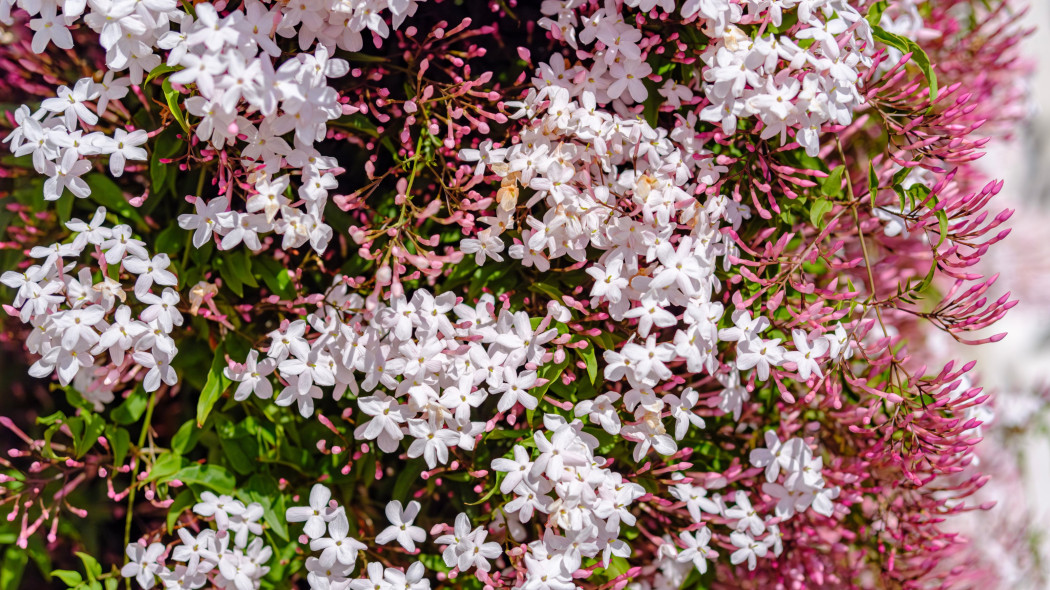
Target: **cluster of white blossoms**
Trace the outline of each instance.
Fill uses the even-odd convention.
[[[768,379],[773,368],[781,368],[803,382],[823,377],[822,366],[851,356],[850,337],[841,325],[833,334],[793,330],[791,349],[761,335],[770,320],[733,309],[731,328],[718,328],[727,310],[711,296],[723,288],[715,272],[738,252],[722,226],[736,229],[751,215],[746,207],[720,194],[699,199],[725,170],[699,140],[694,116],[681,117],[672,131],[603,110],[601,105],[623,96],[602,77],[605,57],[617,42],[626,47],[620,63],[628,63],[639,37],[629,33],[611,2],[586,21],[579,42],[588,42],[603,25],[614,37],[598,46],[591,69],[581,64],[569,67],[560,55],[539,66],[533,89],[522,102],[507,104],[527,123],[514,143],[503,147],[487,142],[460,157],[502,178],[495,214],[481,219],[478,233],[460,246],[480,264],[507,256],[545,272],[558,257],[587,263],[589,248],[602,254],[585,268],[594,281],[590,289],[593,304],[604,303],[612,321],[635,320],[635,334],[618,349],[604,351],[604,376],[611,381],[627,380],[626,393],[606,392],[575,405],[575,415],[635,444],[634,460],[639,461],[651,450],[672,456],[693,426],[704,428],[704,420],[693,411],[699,395],[690,388],[669,391],[662,386],[672,378],[671,363],[684,363],[688,373],[714,375],[726,388],[715,404],[737,418],[748,391],[740,385],[749,370],[759,382]],[[732,123],[716,118],[732,134],[745,106],[764,122],[767,137],[793,126],[817,131],[798,140],[812,154],[819,148],[819,128],[829,121],[847,124],[860,100],[855,66],[868,64],[859,47],[870,35],[867,22],[847,3],[832,1],[798,7],[804,49],[789,40],[749,39],[734,25],[743,17],[741,4],[714,1],[694,4],[688,17],[700,11],[714,39],[704,76],[707,97],[719,108],[731,101]],[[755,567],[757,558],[781,551],[777,523],[811,507],[819,514],[831,515],[837,488],[825,488],[820,464],[800,438],[768,448],[788,476],[781,482],[772,477],[762,490],[778,501],[773,514],[757,515],[745,492],[737,492],[735,508],[705,499],[706,491],[685,479],[669,493],[686,504],[699,527],[701,502],[710,514],[738,523],[730,538],[736,547],[730,561]],[[557,488],[560,479],[532,466],[527,453],[518,447],[513,461],[501,458],[493,468],[520,474],[500,490],[517,496],[507,507],[524,523],[534,511],[558,514],[563,497],[576,499],[570,508],[587,513],[579,494],[564,497]],[[707,547],[712,532],[704,526],[676,537],[681,553],[668,544],[669,574],[690,563],[702,572],[716,554]],[[543,23],[575,48],[576,2],[547,2],[543,9],[559,17]],[[504,241],[515,226],[520,194],[525,188],[534,192],[524,205],[530,212],[509,248]],[[552,523],[567,536],[578,535],[584,517]],[[600,551],[612,550],[614,537],[592,537],[582,536]],[[749,3],[778,16],[788,3]],[[689,100],[688,89],[669,89],[668,101]],[[559,554],[552,544],[533,543],[544,556]],[[536,441],[564,454],[565,444],[551,444],[538,432]],[[727,363],[719,358],[728,345],[736,355]],[[540,575],[553,575],[542,564]],[[642,1],[643,10],[658,4]],[[738,77],[727,77],[731,66]]]
[[[763,123],[762,138],[780,137],[787,144],[788,129],[795,130],[795,138],[812,157],[818,153],[821,127],[827,123],[848,124],[863,99],[858,90],[859,68],[870,66],[871,28],[861,13],[845,0],[770,0],[742,2],[731,0],[694,0],[683,3],[679,12],[685,20],[699,19],[712,41],[702,55],[702,90],[710,103],[701,113],[700,119],[720,125],[726,135],[735,133],[739,117],[755,117]],[[540,67],[541,84],[569,86],[574,97],[590,91],[599,105],[618,100],[624,104],[641,103],[649,96],[644,80],[654,74],[644,55],[647,43],[641,30],[627,22],[615,2],[608,2],[585,18],[578,11],[588,4],[584,0],[547,1],[541,5],[545,16],[538,23],[573,49],[594,44],[585,54],[593,59],[591,65],[567,68],[560,55]],[[769,33],[753,39],[736,25],[767,19],[774,28],[782,26],[785,12],[792,12],[804,26],[793,37]],[[661,96],[674,108],[693,99],[692,88],[669,79],[658,89]],[[656,7],[671,13],[676,8],[673,0],[628,0],[625,5],[648,11]]]
[[[230,210],[231,201],[225,196],[206,202],[198,197],[195,213],[179,216],[180,227],[194,231],[194,245],[199,248],[215,234],[221,236],[220,247],[227,250],[241,243],[253,251],[262,248],[259,233],[275,232],[283,237],[282,248],[293,248],[309,243],[314,250],[323,252],[334,232],[322,220],[330,189],[338,186],[332,171],[337,165],[334,158],[321,156],[314,147],[314,142],[324,139],[328,121],[339,117],[346,111],[334,89],[327,85],[327,79],[344,76],[350,69],[345,60],[331,58],[329,48],[320,44],[313,53],[301,53],[277,65],[273,60],[282,54],[272,38],[277,10],[257,1],[246,2],[241,9],[220,18],[211,4],[202,3],[195,6],[196,18],[184,14],[180,32],[168,32],[159,43],[169,50],[167,65],[180,68],[168,77],[169,82],[196,89],[195,94],[184,100],[188,113],[201,118],[195,129],[196,138],[220,150],[228,144],[239,148],[241,161],[255,192],[246,202],[246,212]],[[291,207],[290,175],[272,176],[295,168],[302,171],[297,195],[303,207]],[[292,133],[292,145],[282,137]]]
[[[766,447],[752,450],[749,457],[752,466],[764,469],[766,481],[761,490],[777,501],[774,513],[763,516],[756,511],[745,491],[737,491],[733,497],[735,505],[728,505],[721,494],[715,492],[709,497],[708,490],[689,477],[676,473],[672,476],[676,483],[670,488],[670,495],[687,509],[696,529],[678,534],[678,549],[672,539],[665,537],[659,553],[661,573],[654,582],[653,587],[680,588],[693,566],[703,574],[707,569],[707,562],[719,555],[708,546],[712,535],[711,524],[714,517],[730,526],[729,539],[735,548],[729,557],[732,564],[747,563],[749,569],[755,569],[758,560],[768,555],[779,556],[783,550],[779,524],[796,514],[809,509],[824,516],[831,516],[834,510],[832,501],[840,493],[837,487],[826,488],[822,473],[823,463],[802,439],[797,437],[781,442],[772,430],[765,432]],[[724,487],[724,480],[714,483]]]
[[[149,0],[143,3],[132,0],[0,0],[0,24],[13,25],[12,8],[21,8],[32,18],[28,26],[35,32],[32,42],[33,52],[42,53],[51,42],[62,49],[72,49],[74,45],[70,27],[82,23],[99,35],[99,43],[106,52],[106,65],[112,71],[129,71],[132,83],[141,84],[144,76],[162,62],[155,49],[171,49],[179,42],[169,35],[172,24],[183,26],[182,33],[188,33],[187,22],[177,0]],[[395,29],[414,12],[421,0],[359,0],[352,2],[333,0],[299,0],[295,2],[279,3],[245,2],[237,13],[250,19],[240,30],[239,38],[255,37],[274,55],[278,54],[271,32],[286,38],[296,37],[301,50],[306,51],[316,42],[327,47],[359,52],[363,46],[363,34],[370,33],[377,44],[390,34],[384,13],[390,11]],[[209,4],[201,11],[202,2],[193,8],[213,31],[219,31],[228,21],[217,27],[214,8]],[[274,30],[275,16],[280,25]],[[221,33],[234,33],[230,28]],[[264,42],[257,35],[267,37]]]
[[[180,542],[169,551],[163,543],[155,542],[147,546],[138,542],[129,544],[126,549],[128,561],[121,570],[121,575],[127,578],[134,577],[143,589],[152,588],[159,577],[162,586],[169,590],[190,590],[208,587],[250,590],[258,588],[261,580],[270,570],[266,565],[272,554],[272,548],[264,544],[261,519],[265,510],[260,503],[246,504],[227,495],[217,495],[206,491],[200,494],[201,501],[193,506],[193,512],[202,517],[212,518],[216,529],[206,528],[194,534],[188,527],[178,528]],[[169,568],[164,562],[169,557],[175,564]]]
[[[178,377],[170,365],[178,350],[170,335],[174,327],[182,324],[183,317],[177,307],[180,301],[176,276],[166,269],[170,263],[167,254],[149,255],[143,242],[132,237],[132,228],[126,225],[105,226],[106,209],[100,207],[89,223],[74,218],[65,225],[74,233],[71,242],[32,248],[30,256],[42,261],[20,272],[6,271],[0,281],[17,292],[8,312],[34,327],[25,343],[29,352],[42,356],[29,369],[29,375],[43,379],[57,372],[59,383],[72,386],[98,407],[113,400],[115,387],[143,372],[143,385],[147,392],[156,391],[162,382],[175,386]],[[129,300],[121,277],[136,276],[132,293],[136,304]],[[93,256],[98,267],[76,265],[86,251]],[[108,353],[109,362],[96,366],[96,356]]]
[[[44,200],[58,200],[66,189],[77,198],[87,198],[91,193],[91,188],[83,176],[92,170],[93,166],[85,157],[108,156],[110,173],[116,177],[122,176],[127,160],[142,161],[147,160],[147,151],[142,147],[148,139],[147,131],[117,129],[112,137],[97,131],[86,133],[79,126],[95,124],[110,99],[118,100],[128,92],[128,79],[113,81],[110,73],[108,82],[95,83],[89,78],[80,79],[72,89],[60,85],[57,97],[44,100],[35,112],[31,112],[28,106],[22,105],[15,112],[15,120],[18,125],[4,140],[16,157],[31,155],[35,171],[48,177],[43,186]],[[87,101],[96,101],[94,112],[88,105]]]
[[[594,94],[599,102],[604,104],[617,99],[627,104],[640,103],[647,99],[648,91],[643,82],[653,71],[642,52],[643,32],[626,21],[615,2],[607,2],[587,18],[581,18],[576,10],[586,4],[586,0],[544,1],[540,8],[546,16],[538,21],[539,26],[550,30],[553,35],[574,49],[594,45],[588,50],[594,59],[590,67],[578,65],[568,69],[558,55],[543,67],[539,76],[548,84],[556,84],[555,80],[564,84],[572,84],[574,97],[585,90]]]
[[[831,516],[833,509],[832,500],[838,496],[838,487],[827,488],[822,475],[823,461],[822,457],[814,457],[811,448],[800,438],[792,438],[782,442],[772,430],[765,432],[766,447],[752,450],[749,457],[751,465],[765,469],[766,482],[762,487],[763,492],[776,500],[775,515],[782,521],[810,508],[819,514]],[[784,476],[781,484],[780,475]]]
[[[78,130],[78,124],[94,125],[110,103],[127,95],[129,83],[143,84],[144,74],[156,71],[162,60],[154,51],[167,50],[168,83],[190,90],[191,96],[174,98],[188,114],[199,117],[194,137],[217,149],[236,147],[253,188],[244,211],[231,210],[228,197],[195,201],[196,212],[179,218],[181,227],[195,231],[194,244],[199,248],[215,234],[221,237],[220,248],[229,249],[240,243],[255,251],[262,247],[258,234],[273,232],[281,236],[283,249],[309,245],[323,253],[334,232],[322,219],[330,190],[336,188],[336,159],[319,154],[313,144],[326,136],[327,122],[358,109],[341,103],[338,93],[326,83],[349,72],[347,61],[329,57],[336,46],[356,52],[362,48],[362,31],[371,31],[377,44],[390,33],[382,11],[390,9],[396,26],[415,11],[417,0],[377,0],[368,2],[302,1],[272,5],[256,0],[248,0],[222,18],[210,2],[195,3],[192,14],[179,10],[175,0],[30,2],[20,0],[16,5],[33,16],[33,51],[42,52],[50,41],[63,48],[73,48],[69,27],[80,18],[100,35],[100,44],[106,49],[108,72],[99,84],[85,77],[72,88],[60,87],[57,98],[46,100],[34,114],[25,106],[16,113],[17,129],[6,138],[16,156],[32,154],[37,171],[50,177],[44,186],[45,199],[58,199],[66,188],[79,198],[90,196],[90,187],[80,177],[92,168],[83,156],[108,155],[112,175],[121,176],[126,160],[146,160],[146,132],[118,129],[113,137]],[[281,54],[273,35],[297,36],[302,52],[279,64],[274,62]],[[274,173],[301,170],[297,192],[301,206],[291,207],[290,176]],[[0,21],[9,22],[10,0],[0,0]],[[114,71],[130,70],[130,78],[113,79]],[[317,49],[306,53],[318,39]],[[292,134],[291,145],[283,136]]]
[[[864,101],[858,89],[860,70],[870,66],[873,41],[870,25],[861,13],[846,0],[818,0],[814,1],[774,0],[747,3],[749,14],[744,15],[741,5],[723,0],[710,3],[726,6],[706,22],[705,30],[714,40],[700,57],[706,66],[702,71],[704,93],[711,104],[701,112],[701,119],[721,125],[723,132],[730,135],[736,131],[739,118],[753,116],[762,122],[762,139],[780,136],[781,143],[788,143],[788,130],[794,130],[794,138],[812,157],[819,152],[821,128],[828,123],[847,125],[852,121],[853,111]],[[781,26],[784,12],[791,8],[803,27],[793,36],[768,34],[753,39],[736,25],[767,11],[773,26]]]
[[[653,390],[672,377],[668,363],[684,361],[689,372],[714,374],[728,387],[722,410],[735,413],[744,399],[739,394],[740,372],[754,369],[757,380],[767,380],[771,367],[791,367],[802,382],[821,375],[820,363],[834,360],[846,347],[847,333],[841,328],[833,339],[796,331],[791,352],[776,339],[765,340],[758,335],[771,324],[765,317],[752,318],[745,312],[733,311],[734,328],[718,330],[726,310],[711,297],[723,287],[715,274],[720,262],[727,268],[736,245],[721,230],[723,223],[735,229],[750,215],[747,208],[723,196],[712,196],[702,203],[694,196],[703,186],[712,184],[721,172],[685,120],[669,134],[638,119],[624,119],[596,108],[594,96],[585,92],[578,102],[570,99],[568,90],[554,84],[539,88],[517,107],[531,119],[517,143],[502,149],[485,142],[478,150],[464,150],[463,159],[475,160],[503,178],[495,216],[483,218],[476,237],[463,240],[461,248],[482,264],[489,258],[501,260],[504,233],[515,228],[514,211],[522,186],[536,191],[525,205],[531,208],[543,201],[542,219],[529,214],[508,255],[526,265],[548,270],[551,260],[566,256],[583,263],[589,247],[603,252],[585,271],[595,280],[590,291],[593,304],[606,303],[611,320],[636,320],[636,334],[618,350],[604,351],[604,376],[613,382],[626,379],[631,388],[623,397],[611,392],[577,406],[576,414],[601,424],[606,431],[638,442],[634,458],[639,459],[652,447],[662,454],[672,455],[691,424],[704,425],[691,411],[698,398],[694,391],[658,395]],[[736,343],[736,360],[727,367],[719,362],[720,343]],[[668,434],[662,417],[669,414],[676,419],[675,436]],[[621,428],[619,408],[633,414],[635,422]],[[669,327],[676,330],[663,341],[660,335]]]
[[[308,506],[287,508],[286,514],[287,522],[304,522],[304,540],[308,541],[311,551],[320,551],[320,555],[309,557],[306,562],[308,584],[312,590],[429,590],[430,581],[423,577],[425,569],[422,563],[416,562],[404,571],[394,568],[385,568],[377,561],[367,565],[367,578],[351,579],[359,554],[367,546],[349,535],[349,523],[344,507],[331,498],[331,491],[322,484],[315,484],[311,490]],[[384,544],[396,539],[407,550],[414,550],[414,543],[425,539],[425,531],[411,524],[420,507],[419,503],[411,502],[407,510],[403,510],[400,502],[394,501],[387,506],[386,513],[392,524],[376,537],[377,544]]]
[[[632,550],[619,537],[622,524],[633,525],[636,519],[630,508],[633,503],[647,493],[642,486],[624,479],[621,474],[604,467],[607,460],[594,454],[599,444],[595,437],[583,431],[583,423],[577,419],[569,423],[559,415],[546,414],[543,422],[547,432],[537,431],[532,438],[536,451],[535,458],[521,445],[514,446],[514,459],[498,458],[492,462],[492,469],[506,474],[500,485],[500,492],[516,496],[502,508],[507,521],[530,522],[538,512],[546,515],[543,537],[529,544],[524,560],[527,571],[522,589],[573,588],[573,574],[582,567],[583,558],[598,558],[607,568],[612,556],[628,557]],[[512,534],[524,532],[509,526]]]
[[[258,352],[251,352],[245,363],[226,368],[226,376],[239,383],[234,397],[241,401],[253,393],[265,399],[273,395],[269,375],[276,371],[285,385],[276,398],[277,405],[296,405],[304,418],[313,414],[315,402],[325,396],[321,387],[331,387],[331,397],[338,402],[349,389],[357,399],[357,406],[368,419],[360,422],[353,435],[361,441],[374,440],[384,453],[400,453],[400,443],[407,435],[412,441],[407,450],[409,458],[423,457],[430,468],[449,462],[449,448],[457,447],[470,453],[490,416],[474,422],[475,410],[489,398],[496,398],[496,411],[504,413],[519,405],[533,411],[540,400],[529,391],[541,385],[536,370],[553,356],[543,346],[557,337],[557,329],[548,329],[550,315],[535,326],[525,312],[496,311],[492,296],[485,296],[474,306],[459,303],[451,292],[435,296],[425,290],[416,290],[410,299],[400,297],[366,312],[364,299],[348,291],[340,276],[323,304],[305,319],[287,322],[270,334],[271,342],[264,360],[258,360]]]

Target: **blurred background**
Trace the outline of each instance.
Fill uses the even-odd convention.
[[[958,357],[977,360],[983,386],[995,394],[994,413],[983,430],[984,440],[979,447],[981,466],[992,478],[982,492],[981,502],[997,502],[991,510],[974,512],[959,525],[980,544],[979,551],[1000,574],[1003,588],[1050,589],[1050,49],[1050,0],[1028,0],[1029,14],[1023,21],[1036,29],[1023,43],[1023,53],[1030,62],[1028,119],[1010,140],[989,143],[987,156],[978,162],[990,177],[1005,180],[1000,204],[1017,210],[1010,222],[1013,232],[1009,238],[990,251],[983,261],[985,273],[1001,273],[996,296],[1009,290],[1021,301],[993,331],[1009,333],[1000,343],[972,348],[962,347],[946,336],[944,344]]]

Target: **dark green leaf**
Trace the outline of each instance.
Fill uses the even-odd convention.
[[[231,262],[229,257],[220,256],[214,259],[213,263],[223,280],[224,286],[229,289],[239,297],[243,297],[243,283],[234,269],[235,263]]]
[[[28,555],[26,551],[15,545],[10,545],[4,553],[3,559],[0,563],[0,590],[17,590],[20,586],[25,568],[28,562]]]
[[[66,190],[61,197],[55,202],[56,209],[59,220],[64,224],[70,220],[72,216],[73,203],[75,197]]]
[[[230,259],[230,269],[233,274],[242,284],[257,288],[259,286],[251,272],[252,262],[251,252],[245,248],[242,248],[231,254]]]
[[[930,102],[932,103],[936,100],[938,93],[938,84],[936,74],[933,70],[930,59],[923,49],[914,41],[905,37],[889,32],[876,25],[872,25],[872,34],[874,39],[897,49],[903,53],[912,53],[911,59],[927,78],[930,91]]]
[[[83,582],[83,578],[79,572],[70,570],[55,570],[50,573],[53,577],[57,578],[71,588],[77,586]],[[5,555],[5,563],[7,561]],[[3,589],[7,590],[7,586]],[[14,589],[17,585],[13,587]]]
[[[107,175],[95,172],[89,174],[84,177],[91,190],[90,198],[106,208],[108,212],[114,213],[132,222],[140,229],[145,229],[147,226],[144,219],[139,213],[125,198],[122,190]]]
[[[116,408],[110,412],[110,418],[118,424],[125,425],[132,424],[138,421],[144,412],[148,404],[148,395],[140,385]]]
[[[191,490],[186,489],[180,492],[175,498],[173,503],[169,506],[166,520],[167,530],[169,534],[173,531],[174,525],[182,513],[196,503],[196,498]]]
[[[197,441],[202,431],[197,426],[193,420],[187,420],[179,429],[173,437],[171,443],[171,451],[181,454],[185,454],[196,446]]]
[[[162,88],[168,107],[176,121],[187,135],[191,132],[187,122],[186,118],[179,105],[181,97],[180,93],[175,90],[168,79],[164,79]]]
[[[130,435],[126,429],[111,425],[107,427],[107,436],[113,455],[113,465],[118,466],[122,465],[130,447]]]
[[[216,349],[209,371],[207,380],[200,396],[197,407],[196,417],[198,426],[203,426],[214,405],[230,384],[230,380],[226,378],[223,372],[227,365],[225,359],[225,344],[220,344]]]
[[[173,475],[172,479],[177,479],[186,484],[194,484],[203,486],[221,494],[232,494],[236,485],[236,478],[227,470],[221,466],[210,464],[194,464],[180,470]]]
[[[824,227],[823,219],[825,215],[833,209],[833,204],[828,200],[818,198],[812,202],[810,213],[810,220],[813,226],[818,227]]]
[[[275,479],[271,475],[257,473],[248,480],[238,491],[238,496],[247,503],[256,502],[264,507],[263,520],[273,532],[286,541],[289,539],[287,527],[285,520],[285,511],[284,496],[281,492]]]
[[[413,486],[419,484],[421,480],[419,479],[424,467],[424,463],[418,459],[409,462],[398,475],[393,490],[392,499],[407,502],[410,491]]]
[[[824,179],[821,184],[821,193],[826,196],[836,196],[842,193],[842,180],[845,168],[842,164],[831,171],[828,177]]]

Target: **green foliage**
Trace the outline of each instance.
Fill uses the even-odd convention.
[[[907,54],[911,53],[911,61],[922,71],[926,78],[929,86],[929,93],[931,105],[935,102],[938,94],[938,84],[937,77],[927,53],[914,41],[905,37],[889,32],[876,25],[872,25],[872,34],[874,39]]]

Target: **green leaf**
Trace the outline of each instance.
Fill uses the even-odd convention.
[[[176,121],[188,136],[190,131],[186,118],[179,105],[181,97],[180,93],[173,88],[169,80],[165,79],[162,85],[162,90],[165,96],[166,102],[172,114]]]
[[[876,205],[876,199],[879,185],[877,173],[876,172],[873,163],[869,161],[868,178],[870,202],[873,209]]]
[[[90,198],[106,208],[108,212],[114,213],[134,223],[140,229],[146,229],[147,225],[144,219],[139,213],[125,198],[122,189],[103,173],[93,172],[84,177],[91,190]]]
[[[169,451],[165,451],[160,454],[159,459],[154,463],[145,481],[148,482],[156,481],[161,482],[171,480],[171,476],[178,472],[181,465],[181,456]]]
[[[833,205],[829,200],[818,198],[812,202],[810,213],[810,220],[813,226],[818,227],[824,227],[823,217],[833,209]]]
[[[610,580],[619,576],[627,572],[630,568],[629,562],[622,557],[614,556],[610,561],[610,566],[604,570]]]
[[[836,196],[842,193],[842,179],[845,169],[845,165],[840,165],[831,171],[828,177],[823,180],[821,186],[821,194],[828,196]]]
[[[236,485],[236,478],[226,468],[213,464],[194,464],[180,470],[173,475],[172,479],[177,479],[186,484],[201,485],[221,494],[232,494]]]
[[[923,49],[914,41],[905,37],[891,33],[876,25],[872,25],[872,32],[873,38],[904,53],[912,53],[912,61],[923,72],[929,84],[931,105],[936,100],[938,92],[938,84],[936,74],[933,70],[930,59]]]
[[[930,285],[935,277],[938,266],[936,261],[933,261],[929,270],[921,282],[916,286],[914,290],[919,293],[925,291]]]
[[[424,466],[423,462],[418,459],[416,459],[409,462],[404,468],[398,476],[395,482],[391,499],[402,501],[404,504],[408,499],[409,493],[413,485],[420,482],[419,478]]]
[[[948,229],[949,222],[946,214],[943,210],[939,210],[935,212],[935,214],[938,220],[939,232],[939,238],[936,247],[939,248],[946,238]]]
[[[865,17],[871,26],[877,26],[881,21],[883,14],[888,7],[888,0],[879,0],[870,6]]]
[[[73,203],[75,196],[65,190],[63,194],[55,203],[56,209],[59,220],[64,224],[70,220],[72,216]]]
[[[0,563],[0,590],[17,590],[20,586],[25,568],[28,562],[28,552],[15,545],[10,545],[4,553],[3,559]],[[79,574],[73,572],[79,579]]]
[[[497,473],[497,477],[495,481],[492,486],[486,494],[475,502],[467,502],[466,504],[470,506],[474,506],[479,505],[485,502],[491,498],[499,488],[500,484],[503,479],[503,473]]]
[[[130,435],[126,429],[111,425],[106,428],[106,436],[109,442],[113,455],[113,465],[118,466],[122,465],[130,447]]]
[[[70,570],[55,570],[51,572],[51,576],[57,578],[71,588],[79,585],[83,582],[83,578],[79,572]],[[7,560],[5,554],[5,564]],[[3,590],[8,590],[5,586]]]
[[[104,419],[99,415],[95,414],[88,414],[83,417],[84,421],[84,429],[81,435],[75,439],[74,452],[76,458],[81,457],[97,443],[99,437],[105,429],[106,423]]]
[[[549,380],[542,386],[529,390],[530,394],[541,400],[555,380],[559,378],[569,363],[568,356],[564,360],[558,363],[549,363],[540,368],[538,372],[539,377]]]
[[[219,441],[222,452],[231,467],[238,473],[245,475],[249,475],[257,470],[256,457],[251,457],[245,450],[242,441],[251,442],[255,442],[247,437],[231,438],[233,439],[220,437]]]
[[[291,277],[286,267],[271,257],[264,257],[255,258],[253,267],[255,276],[262,280],[271,293],[279,296],[284,299],[291,299],[295,297],[296,293],[292,287]]]
[[[245,248],[243,248],[233,253],[230,257],[230,269],[233,274],[242,284],[257,288],[259,285],[251,272],[252,260],[250,251]]]
[[[109,418],[118,424],[123,425],[133,424],[139,420],[143,414],[148,404],[148,395],[141,386],[137,386],[133,391],[118,407],[111,411]]]
[[[284,497],[274,477],[268,474],[256,473],[238,491],[238,496],[247,503],[256,502],[264,507],[263,520],[275,534],[287,541],[289,537],[285,517],[285,510]]]
[[[175,497],[174,501],[169,507],[166,519],[167,531],[169,534],[173,532],[174,525],[178,518],[184,511],[192,506],[196,503],[196,498],[194,494],[191,490],[186,489],[182,491]]]
[[[214,405],[231,382],[222,372],[226,368],[225,353],[225,345],[220,343],[215,352],[209,371],[207,380],[199,398],[196,415],[197,423],[199,427],[203,426]]]
[[[82,552],[75,552],[75,554],[83,563],[89,580],[97,580],[102,574],[102,569],[100,564],[97,559],[90,555]]]
[[[171,257],[174,257],[182,247],[186,234],[185,230],[173,223],[159,233],[154,244],[154,250],[159,253],[162,252],[167,254]]]
[[[219,256],[214,259],[213,263],[223,280],[224,286],[232,291],[239,297],[243,297],[243,283],[238,275],[234,272],[233,267],[237,265],[232,262],[230,257]]]
[[[171,443],[171,447],[172,451],[180,454],[185,454],[196,446],[197,441],[200,437],[201,431],[197,426],[193,420],[187,420],[179,429],[173,437]]]
[[[160,162],[161,158],[156,151],[150,156],[149,166],[149,170],[152,189],[158,193],[162,192],[165,187],[169,173],[171,170],[171,165]]]
[[[172,72],[181,70],[182,68],[177,66],[173,66],[162,63],[151,70],[144,82],[143,86],[160,76]]]
[[[590,345],[582,349],[577,349],[577,351],[586,364],[586,368],[589,380],[592,385],[595,384],[598,372],[598,365],[594,346]]]

